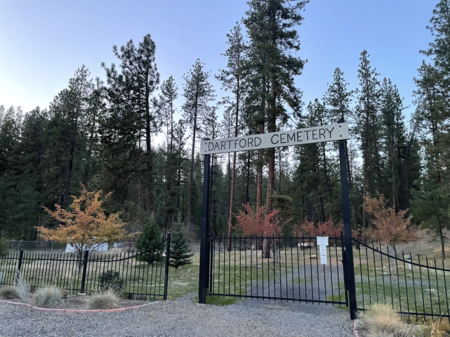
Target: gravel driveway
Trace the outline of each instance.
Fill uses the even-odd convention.
[[[275,302],[250,300],[240,301],[235,304],[221,307],[209,305],[203,305],[192,303],[188,297],[175,301],[158,302],[149,306],[122,312],[110,313],[68,314],[56,314],[37,311],[22,307],[5,304],[0,305],[0,337],[19,336],[29,337],[34,336],[81,337],[85,336],[106,337],[171,336],[249,336],[253,337],[262,336],[286,336],[343,337],[352,336],[352,326],[348,312],[328,306],[315,304]]]

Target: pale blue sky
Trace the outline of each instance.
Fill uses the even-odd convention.
[[[226,35],[243,16],[248,8],[246,0],[211,1],[203,0],[142,1],[30,0],[0,0],[0,105],[11,106],[21,106],[25,112],[37,106],[47,107],[57,93],[67,86],[68,81],[82,64],[86,65],[92,76],[104,79],[104,70],[100,67],[101,62],[118,63],[112,52],[112,45],[121,46],[131,39],[139,43],[145,34],[150,33],[157,46],[156,61],[163,81],[173,74],[180,90],[179,104],[182,104],[182,75],[188,71],[198,57],[206,64],[206,69],[215,74],[226,65],[226,58],[220,55],[226,48]],[[357,70],[361,51],[367,48],[372,64],[380,74],[380,78],[389,77],[398,87],[407,105],[412,103],[413,79],[424,56],[418,53],[420,49],[425,49],[432,37],[426,27],[438,0],[311,0],[304,13],[304,24],[298,28],[302,46],[299,56],[308,60],[303,73],[295,82],[304,93],[304,102],[322,97],[336,67],[340,67],[353,88],[358,85]],[[212,79],[219,96],[223,94],[217,81]]]

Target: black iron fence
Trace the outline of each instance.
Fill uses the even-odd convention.
[[[170,233],[166,240],[146,252],[135,253],[131,252],[110,253],[102,252],[85,253],[81,256],[76,253],[41,253],[24,251],[16,252],[9,252],[0,258],[0,286],[14,286],[20,278],[30,286],[32,291],[39,287],[50,285],[65,289],[73,293],[84,292],[95,292],[112,286],[120,288],[125,297],[139,299],[167,299],[167,293],[169,261]]]
[[[209,267],[207,295],[268,300],[295,301],[322,303],[344,306],[349,306],[349,296],[350,290],[347,280],[352,274],[346,265],[343,235],[329,238],[329,244],[326,248],[326,265],[322,261],[316,237],[215,237],[212,232],[209,237]],[[450,289],[450,269],[446,268],[443,261],[417,254],[402,251],[398,248],[361,239],[353,239],[355,290],[358,310],[366,310],[372,303],[385,303],[390,305],[400,313],[417,319],[431,317],[450,317],[449,293]]]
[[[371,303],[387,303],[404,315],[416,317],[416,319],[430,317],[450,317],[450,312],[448,299],[450,287],[450,269],[446,269],[443,260],[439,261],[434,257],[429,259],[426,255],[414,254],[410,252],[398,251],[392,246],[371,242],[365,239],[353,240],[357,249],[354,249],[357,304],[358,310],[365,310]]]
[[[347,305],[344,276],[344,267],[342,263],[343,249],[343,237],[329,237],[329,244],[326,248],[327,258],[327,264],[322,264],[319,248],[316,243],[316,237],[216,237],[210,235],[210,259],[208,295],[247,298],[287,301],[297,301],[327,303],[338,305]]]

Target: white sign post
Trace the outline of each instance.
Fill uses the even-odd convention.
[[[327,263],[327,254],[328,238],[330,237],[317,237],[317,244],[319,247],[321,263],[322,265],[326,265]]]
[[[254,135],[211,140],[201,140],[201,155],[252,150],[263,149],[277,147],[289,146],[340,140],[345,140],[349,138],[348,123],[335,124],[301,129]]]

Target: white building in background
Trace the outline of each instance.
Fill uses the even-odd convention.
[[[97,248],[93,251],[107,251],[108,249],[108,244],[106,243],[101,244],[97,245]],[[77,251],[72,245],[68,244],[67,243],[65,251],[66,253],[77,252]],[[83,250],[87,250],[87,248],[85,247],[83,247]]]

